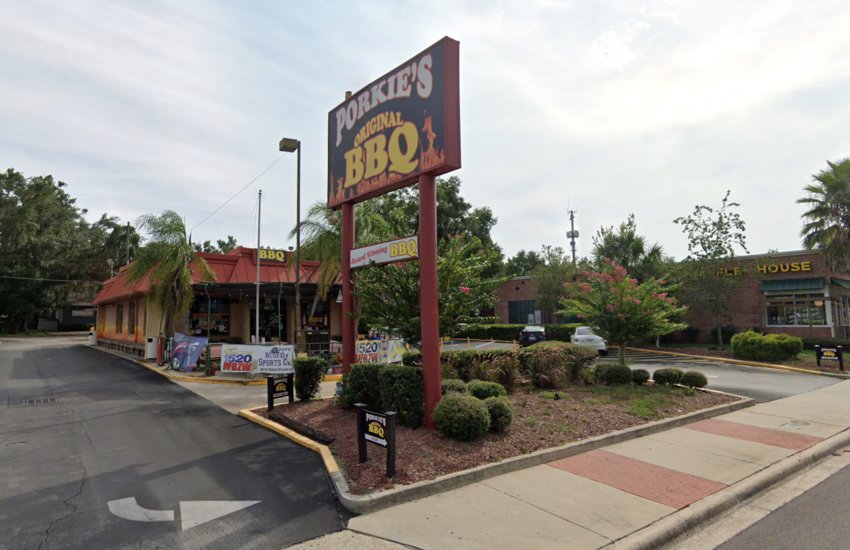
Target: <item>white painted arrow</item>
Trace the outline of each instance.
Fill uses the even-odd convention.
[[[256,504],[262,501],[183,501],[179,502],[181,522],[181,530],[186,530]],[[152,510],[141,507],[134,497],[108,501],[108,508],[112,514],[127,520],[149,522],[174,521],[174,510]]]

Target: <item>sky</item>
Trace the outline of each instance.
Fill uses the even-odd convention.
[[[302,141],[301,191],[302,217],[311,203],[327,200],[327,114],[342,101],[346,90],[356,91],[447,35],[459,41],[462,168],[452,173],[462,180],[461,195],[474,206],[490,206],[498,220],[492,234],[507,256],[546,245],[568,247],[569,209],[576,210],[577,256],[590,255],[593,235],[603,226],[618,225],[634,212],[639,233],[679,260],[687,254],[687,239],[672,219],[689,214],[698,203],[717,207],[728,189],[745,222],[749,253],[799,249],[803,188],[830,162],[850,157],[850,5],[845,1],[586,1],[326,2],[80,1],[0,0],[0,169],[13,168],[29,176],[50,174],[62,181],[92,222],[105,213],[133,222],[141,215],[171,209],[182,215],[196,242],[234,236],[241,245],[257,246],[257,191],[262,189],[261,246],[281,249],[295,244],[288,236],[296,220],[296,157],[277,150],[282,136]]]

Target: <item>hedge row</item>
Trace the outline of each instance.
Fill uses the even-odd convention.
[[[750,330],[734,335],[731,340],[732,349],[735,356],[744,359],[762,361],[781,361],[796,358],[803,348],[803,342],[800,338],[784,334],[761,334]]]
[[[588,347],[578,346],[563,342],[546,341],[518,350],[477,350],[443,351],[440,356],[443,378],[459,378],[465,381],[476,379],[500,383],[510,392],[519,380],[524,379],[541,388],[559,388],[571,382],[578,380],[581,368],[593,360],[597,355],[596,351]],[[403,354],[403,364],[412,367],[421,367],[421,354],[418,350]]]
[[[527,324],[467,324],[459,327],[453,336],[456,338],[468,338],[488,340],[490,339],[507,341],[518,340],[522,330]],[[547,339],[560,341],[569,342],[575,328],[583,325],[576,323],[568,324],[544,324]]]

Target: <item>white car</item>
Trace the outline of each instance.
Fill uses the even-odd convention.
[[[596,350],[601,355],[607,355],[608,351],[607,343],[602,337],[595,334],[591,327],[581,326],[583,327],[577,327],[571,338],[571,343],[584,346],[590,347]]]

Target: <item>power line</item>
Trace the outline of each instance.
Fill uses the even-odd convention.
[[[264,175],[281,160],[284,156],[277,156],[279,157],[264,170],[226,201],[189,230],[190,234],[198,227],[222,209],[246,189]]]

